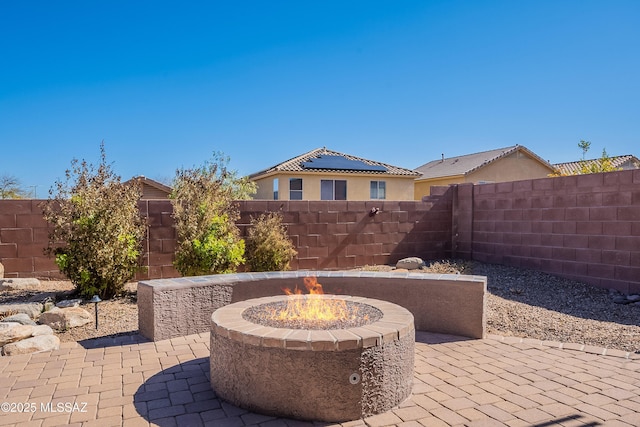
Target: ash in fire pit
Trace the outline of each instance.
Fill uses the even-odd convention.
[[[289,296],[289,300],[264,304],[248,308],[242,313],[242,317],[247,321],[266,326],[277,328],[321,330],[353,328],[373,323],[381,319],[383,315],[382,311],[370,305],[338,299],[328,300],[311,296],[304,297]],[[300,310],[292,307],[311,305],[315,306],[321,303],[332,303],[340,308],[340,316],[335,316],[325,319],[312,316],[307,316]]]

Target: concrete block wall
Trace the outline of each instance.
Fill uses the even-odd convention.
[[[451,217],[451,195],[445,187],[441,193],[433,196],[426,202],[400,201],[245,201],[240,203],[241,217],[239,224],[244,236],[252,218],[268,211],[281,211],[290,236],[298,252],[291,266],[294,270],[346,269],[366,265],[395,263],[399,259],[409,256],[418,256],[428,259],[444,258],[450,256]],[[378,210],[376,214],[371,214],[373,208]]]
[[[593,284],[600,287],[616,289],[626,293],[640,293],[640,170],[478,185],[473,188],[473,208],[471,225],[466,221],[461,227],[471,227],[473,231],[472,258],[480,261],[526,267]]]
[[[244,236],[251,219],[266,211],[282,211],[290,235],[299,253],[292,265],[292,269],[345,269],[368,264],[388,264],[407,256],[420,256],[427,259],[448,257],[450,253],[451,215],[451,195],[446,187],[425,202],[380,201],[376,202],[316,201],[240,201],[241,218],[238,223]],[[46,257],[43,250],[47,247],[49,229],[42,217],[41,200],[0,200],[0,261],[4,264],[6,277],[61,277],[53,259]],[[178,273],[172,265],[176,242],[171,203],[167,200],[141,200],[138,207],[148,223],[147,238],[143,243],[144,254],[142,262],[146,270],[137,274],[136,280],[178,277]],[[379,209],[377,214],[369,215],[373,207]]]

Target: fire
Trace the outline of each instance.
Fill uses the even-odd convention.
[[[353,309],[349,310],[345,301],[341,299],[331,299],[323,298],[324,292],[321,284],[318,283],[315,277],[304,277],[304,284],[309,293],[301,298],[289,298],[285,309],[273,313],[273,318],[278,320],[289,321],[325,321],[347,320],[355,318],[356,314]],[[297,288],[293,291],[287,288],[283,289],[286,294],[291,296],[296,295],[302,295],[303,291]]]

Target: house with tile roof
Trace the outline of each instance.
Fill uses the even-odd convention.
[[[355,200],[361,201],[372,200],[413,200],[414,192],[414,179],[420,175],[416,171],[335,151],[322,147],[297,156],[249,176],[249,179],[257,184],[257,193],[254,198],[265,200]]]
[[[430,186],[446,186],[451,184],[468,183],[478,184],[544,178],[555,172],[553,165],[541,158],[526,147],[518,145],[455,157],[448,158],[443,154],[441,159],[431,161],[415,169],[421,174],[415,181],[414,192],[415,200],[419,200],[423,197],[430,195]]]
[[[581,174],[584,165],[588,170],[592,169],[591,166],[598,166],[603,159],[600,158],[596,159],[585,160],[553,164],[560,175],[572,175]],[[619,156],[609,157],[608,160],[612,168],[619,170],[623,170],[640,169],[640,159],[632,155],[623,155]]]

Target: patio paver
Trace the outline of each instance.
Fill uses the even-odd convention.
[[[364,426],[471,426],[636,426],[640,425],[640,354],[569,344],[493,336],[478,340],[421,332],[416,335],[416,362],[413,395],[392,411],[341,425],[345,427]],[[175,426],[326,426],[331,424],[276,418],[249,412],[218,399],[209,384],[209,333],[202,333],[153,343],[138,335],[90,340],[80,343],[63,343],[58,351],[0,358],[0,426]]]

